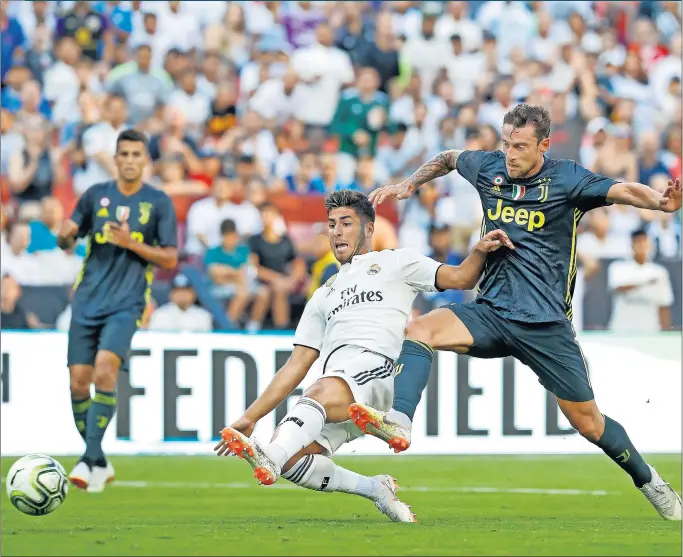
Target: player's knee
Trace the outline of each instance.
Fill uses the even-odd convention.
[[[337,377],[326,377],[318,380],[306,389],[305,396],[314,400],[322,405],[326,412],[329,422],[344,421],[348,419],[348,406],[354,402],[353,396],[348,385],[344,380]],[[340,416],[343,418],[341,421]]]
[[[419,341],[429,345],[433,344],[433,337],[431,329],[426,320],[424,315],[408,322],[405,331],[405,337],[411,340]]]
[[[82,377],[76,377],[72,376],[70,382],[70,389],[72,397],[77,399],[84,398],[88,396],[90,391],[90,378]]]
[[[95,362],[95,367],[93,375],[93,382],[97,388],[105,390],[112,390],[115,388],[117,376],[121,364],[121,360],[116,354],[106,351],[100,351],[97,355]]]

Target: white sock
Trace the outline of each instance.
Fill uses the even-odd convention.
[[[317,454],[303,457],[286,473],[281,476],[301,487],[313,490],[329,492],[341,492],[358,495],[372,500],[375,489],[375,483],[372,478],[367,477],[341,467],[336,464],[328,457]]]
[[[392,408],[387,412],[387,417],[390,421],[406,428],[411,429],[412,425],[412,421],[407,415]]]
[[[326,421],[326,413],[324,407],[316,401],[307,397],[301,397],[279,426],[277,437],[268,445],[262,449],[281,469],[289,459],[302,449],[312,443],[322,430]]]

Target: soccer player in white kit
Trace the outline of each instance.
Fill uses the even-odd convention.
[[[358,192],[343,190],[329,194],[325,201],[328,214],[329,238],[334,255],[341,264],[340,270],[315,292],[307,304],[296,330],[292,355],[262,394],[233,425],[222,430],[222,440],[215,448],[219,455],[235,454],[249,462],[259,483],[271,485],[281,476],[304,488],[329,492],[337,491],[359,495],[373,501],[382,513],[399,522],[416,522],[409,506],[397,499],[395,479],[387,475],[366,477],[338,466],[329,457],[343,444],[362,436],[363,432],[349,420],[348,407],[355,401],[388,411],[393,401],[394,362],[400,352],[406,326],[415,296],[421,291],[474,288],[480,276],[488,253],[504,246],[514,249],[503,231],[496,230],[484,236],[460,266],[444,265],[410,249],[371,251],[375,212],[367,197]],[[257,440],[249,437],[258,421],[277,407],[301,382],[316,360],[322,361],[322,376],[310,386],[279,425],[270,444],[262,446]]]

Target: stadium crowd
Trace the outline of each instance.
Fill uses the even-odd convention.
[[[114,178],[113,156],[117,134],[130,125],[149,134],[151,160],[146,179],[172,196],[178,215],[182,263],[175,274],[158,271],[145,326],[155,330],[185,330],[291,328],[310,293],[337,270],[321,219],[323,194],[343,187],[368,192],[409,174],[442,149],[499,149],[503,115],[517,103],[543,104],[553,117],[551,157],[572,159],[599,173],[664,189],[670,176],[681,178],[681,3],[652,1],[462,2],[222,2],[188,1],[26,2],[0,1],[2,104],[2,328],[69,328],[68,290],[79,272],[85,248],[66,254],[56,247],[56,231],[82,193],[94,184]],[[644,332],[680,326],[680,313],[672,320],[668,307],[680,302],[681,214],[670,215],[615,206],[590,212],[582,221],[577,246],[579,262],[574,314],[577,328],[638,328]],[[482,215],[477,192],[455,172],[423,187],[414,198],[379,212],[376,247],[412,247],[439,260],[458,263],[478,236]],[[419,300],[415,311],[466,298],[473,293],[448,292]],[[608,302],[604,312],[583,322],[584,294]]]

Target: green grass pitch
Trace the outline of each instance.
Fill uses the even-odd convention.
[[[296,488],[282,479],[273,487],[257,486],[248,465],[233,457],[112,457],[118,480],[102,494],[87,494],[72,488],[64,505],[53,514],[39,519],[23,515],[12,507],[6,495],[2,495],[2,555],[528,555],[681,555],[681,524],[663,521],[620,469],[603,456],[455,456],[429,457],[388,455],[384,457],[348,457],[335,459],[341,464],[365,474],[390,473],[406,488],[398,494],[417,513],[419,524],[393,524],[367,500],[343,494],[319,493]],[[681,455],[660,455],[648,459],[678,492],[681,488]],[[3,478],[14,459],[2,458]],[[61,462],[68,470],[76,459],[62,458]]]

